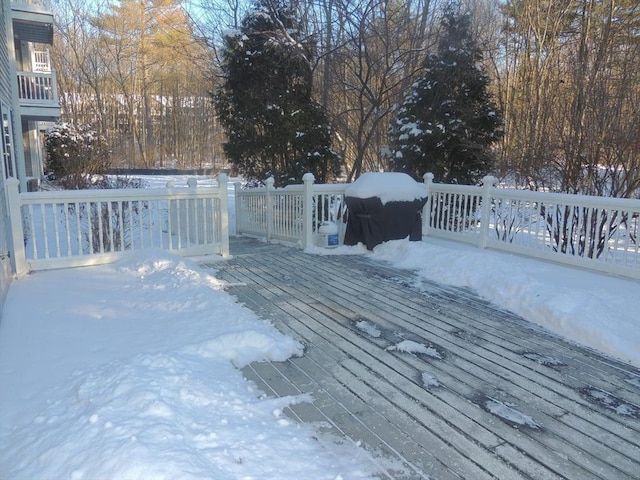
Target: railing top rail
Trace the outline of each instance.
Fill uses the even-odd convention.
[[[280,188],[273,189],[272,192],[277,193],[285,193],[292,192],[299,193],[304,191],[304,185],[287,185],[287,186]],[[315,184],[314,187],[315,189]]]
[[[110,201],[119,200],[170,199],[219,196],[220,192],[220,187],[200,187],[196,188],[182,187],[174,187],[172,188],[128,189],[98,190],[59,190],[28,192],[24,192],[20,194],[20,199],[23,204],[35,204],[44,202],[87,201],[102,201],[106,200]]]
[[[526,200],[537,202],[556,203],[578,205],[588,207],[602,207],[628,209],[640,209],[640,200],[634,199],[611,197],[603,197],[574,194],[543,192],[538,191],[522,190],[511,188],[497,188],[495,187],[491,189],[491,196],[497,198],[504,198]],[[483,187],[476,186],[432,183],[428,185],[431,192],[471,194],[481,195]]]
[[[314,184],[313,187],[314,192],[325,193],[343,193],[346,188],[349,184]],[[304,185],[295,184],[293,185],[288,185],[283,187],[270,190],[275,193],[302,192],[304,191]],[[241,195],[258,195],[263,194],[268,188],[264,186],[246,189],[239,189],[238,192]]]
[[[428,187],[430,191],[442,192],[447,193],[481,194],[482,190],[482,186],[460,185],[452,184],[430,183]]]
[[[614,197],[604,197],[590,196],[575,194],[540,192],[525,190],[494,188],[491,192],[493,197],[518,199],[536,201],[543,201],[549,203],[556,203],[577,205],[589,207],[602,207],[626,209],[640,209],[640,200]]]
[[[44,72],[28,71],[18,71],[16,72],[19,77],[34,77],[49,78],[53,77],[55,73],[55,69],[51,69],[51,71]]]
[[[343,193],[350,184],[342,183],[344,184],[314,184],[314,192],[325,193]]]
[[[267,188],[265,187],[254,187],[256,188],[245,189],[239,188],[241,189],[236,190],[237,194],[242,195],[262,195],[266,192]]]

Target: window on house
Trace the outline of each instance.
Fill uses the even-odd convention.
[[[0,117],[2,124],[1,138],[2,140],[2,156],[3,160],[2,165],[2,172],[5,178],[12,177],[16,178],[15,167],[15,159],[13,151],[13,142],[10,109],[5,103],[0,103]]]

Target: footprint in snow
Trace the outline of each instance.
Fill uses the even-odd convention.
[[[640,419],[640,407],[633,404],[628,403],[612,394],[603,390],[593,387],[586,387],[581,390],[581,392],[587,399],[613,411],[619,415],[628,416]]]
[[[515,427],[520,426],[524,426],[539,430],[540,425],[531,417],[515,409],[513,404],[509,404],[490,398],[485,401],[484,408],[489,412],[501,418],[511,424]]]
[[[379,338],[381,336],[381,332],[376,325],[372,323],[367,321],[362,320],[355,323],[356,328],[370,336],[375,338]]]
[[[553,357],[548,356],[533,352],[526,352],[522,354],[525,358],[527,358],[540,364],[546,366],[564,366],[565,364],[560,360]]]
[[[423,354],[433,358],[440,359],[442,358],[441,354],[434,348],[414,341],[408,340],[404,340],[404,341],[386,348],[387,351],[396,351],[410,353]]]
[[[422,372],[421,377],[423,385],[426,389],[428,389],[432,387],[436,387],[440,386],[439,382],[438,381],[434,376],[427,372]]]

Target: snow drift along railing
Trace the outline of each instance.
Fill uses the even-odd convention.
[[[236,230],[238,235],[243,234],[264,237],[269,241],[274,240],[296,243],[303,248],[312,246],[318,229],[323,222],[333,222],[344,228],[339,232],[343,235],[345,223],[341,220],[346,211],[346,206],[343,201],[346,184],[314,184],[314,176],[308,173],[303,176],[304,185],[292,185],[282,188],[274,188],[274,179],[270,178],[265,181],[266,187],[250,189],[242,189],[235,183],[236,207]]]
[[[633,278],[640,278],[640,252],[638,240],[640,217],[640,200],[535,192],[495,187],[495,177],[484,177],[482,187],[433,183],[433,174],[426,174],[424,178],[428,199],[423,212],[423,235],[465,242],[484,248],[490,248]],[[318,228],[324,220],[338,223],[342,237],[348,213],[344,201],[345,184],[315,185],[313,175],[306,174],[303,185],[294,185],[278,189],[273,188],[273,179],[268,179],[264,188],[241,190],[236,183],[236,221],[238,234],[246,234],[295,243],[305,248],[313,245]]]
[[[482,248],[486,247],[595,270],[640,279],[640,252],[638,238],[640,218],[640,200],[538,192],[494,187],[496,179],[490,176],[483,178],[483,187],[440,184],[433,183],[433,174],[426,174],[424,180],[429,195],[423,214],[423,235],[472,243]]]
[[[18,275],[28,270],[93,265],[115,261],[130,251],[154,248],[159,248],[184,256],[219,254],[227,256],[229,252],[227,178],[225,174],[218,176],[218,187],[197,188],[196,179],[190,179],[187,187],[175,188],[172,183],[167,183],[167,188],[131,189],[18,192],[18,180],[7,179],[7,185],[14,250],[14,267]]]

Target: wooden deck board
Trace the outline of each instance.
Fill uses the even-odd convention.
[[[228,291],[264,318],[305,345],[305,355],[279,363],[253,364],[244,369],[245,376],[268,395],[282,396],[309,393],[314,402],[292,406],[287,413],[297,421],[308,422],[353,441],[361,441],[373,454],[396,459],[401,468],[389,468],[380,478],[487,479],[581,479],[619,480],[640,479],[640,370],[550,334],[463,289],[420,281],[411,273],[359,256],[313,256],[289,247],[242,238],[231,240],[231,260],[213,265],[219,277],[229,283]],[[529,427],[506,421],[488,410],[487,401],[498,400],[536,421],[539,427]],[[411,340],[434,348],[441,358],[389,349],[403,340]],[[356,325],[364,320],[381,332],[377,337]],[[438,380],[438,386],[425,386],[421,378],[424,371]]]
[[[545,370],[549,370],[549,368],[542,365],[538,365],[537,362],[533,362],[522,356],[522,348],[519,352],[507,349],[504,344],[498,344],[497,346],[500,350],[494,364],[499,366],[502,361],[502,356],[511,353],[510,358],[514,363],[514,365],[519,365],[523,368],[516,372],[520,376],[528,373],[526,371],[532,368],[537,368],[537,373],[541,373]],[[630,384],[623,382],[619,382],[620,378],[619,371],[614,372],[608,371],[607,375],[599,375],[606,378],[602,380],[600,387],[608,391],[611,391],[620,388],[620,383],[623,387]],[[463,349],[468,349],[470,345],[477,344],[479,336],[478,330],[477,329],[472,332],[466,332],[468,337],[471,335],[473,340],[471,343],[468,341],[463,343]],[[573,376],[580,375],[584,376],[584,365],[580,364],[577,368],[573,368],[573,375],[569,375],[566,379],[568,381],[572,381]],[[509,325],[505,325],[502,329],[497,329],[489,334],[497,337],[503,333],[503,331],[508,329]],[[379,305],[375,305],[370,298],[368,305],[375,308],[377,310],[387,308],[384,304],[385,300]],[[607,380],[614,374],[618,377],[618,385],[616,386]],[[416,326],[416,328],[422,328],[426,325],[430,327],[434,325],[433,321],[438,319],[431,319],[430,323],[421,322],[421,326]],[[590,375],[589,379],[592,384],[597,377],[592,375]],[[637,399],[637,391],[627,400],[632,401],[634,396]],[[480,320],[477,316],[470,320],[476,323]],[[492,351],[490,346],[485,345],[483,348]],[[363,308],[367,308],[367,304],[360,304]],[[455,335],[459,335],[462,333],[458,330]],[[511,338],[517,338],[512,333]],[[549,377],[554,381],[555,381],[555,377]],[[536,351],[536,349],[534,348],[528,350]],[[458,326],[460,323],[460,319],[458,318]],[[576,397],[573,401],[579,400]],[[526,337],[523,342],[527,341]],[[451,316],[451,312],[449,312],[449,316]],[[565,382],[560,385],[564,385]],[[419,330],[417,333],[420,334]],[[525,371],[522,370],[524,367]]]

